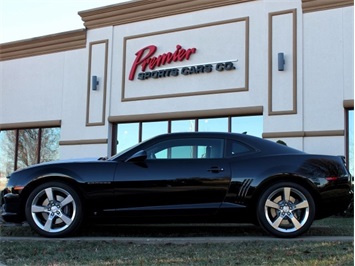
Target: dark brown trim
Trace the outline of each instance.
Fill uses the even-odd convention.
[[[19,129],[16,129],[16,134],[15,138],[16,136],[15,145],[14,160],[14,171],[17,170],[18,166],[18,155],[19,139]]]
[[[313,12],[320,11],[337,8],[341,8],[354,5],[354,1],[352,0],[302,0],[302,7],[303,13]]]
[[[41,159],[40,161],[41,155],[41,151],[42,135],[42,128],[39,128],[38,131],[38,137],[37,150],[38,148],[37,155],[37,163],[40,163]]]
[[[0,44],[0,61],[10,60],[15,59],[40,55],[71,50],[77,49],[81,49],[86,47],[86,30],[82,29],[78,30],[72,31],[28,39],[19,41]]]
[[[51,120],[47,121],[36,121],[26,122],[12,123],[8,123],[0,124],[0,130],[4,130],[21,129],[41,128],[58,127],[62,126],[61,125],[61,120]]]
[[[72,140],[60,141],[59,144],[60,146],[64,146],[81,145],[89,145],[102,144],[106,144],[108,143],[108,139],[90,139],[86,140]]]
[[[126,24],[153,19],[176,15],[219,7],[238,4],[255,1],[256,0],[176,0],[144,0],[140,1],[131,1],[127,3],[123,3],[89,10],[78,12],[84,22],[84,24],[87,29],[91,29],[109,26],[113,26]]]
[[[346,109],[354,109],[354,100],[344,100],[343,103],[343,107]]]
[[[139,122],[150,121],[168,120],[179,119],[189,119],[209,117],[210,118],[224,116],[235,116],[258,115],[263,115],[263,106],[256,106],[254,107],[235,108],[231,108],[208,110],[189,111],[173,112],[160,113],[144,114],[130,115],[110,116],[107,120],[111,123]]]
[[[125,37],[123,43],[123,58],[122,67],[123,71],[122,76],[121,102],[132,101],[136,101],[156,99],[160,99],[178,97],[184,97],[215,94],[226,93],[240,92],[249,90],[249,47],[250,43],[249,36],[250,28],[249,17],[242,17],[240,18],[220,21],[209,23],[202,24],[186,27],[154,32],[147,34],[143,34],[128,36]],[[177,32],[197,29],[234,23],[239,23],[244,21],[245,25],[245,62],[244,66],[245,70],[244,81],[244,86],[240,87],[199,91],[187,92],[177,92],[169,94],[162,94],[145,96],[131,97],[126,97],[126,61],[127,41],[140,38],[151,36],[161,35],[173,32]]]
[[[284,132],[267,132],[262,134],[263,139],[264,138],[288,138],[307,137],[325,137],[344,136],[346,131],[342,130],[327,130],[325,131],[304,131]]]
[[[286,10],[277,12],[269,13],[269,18],[268,25],[269,29],[268,42],[268,111],[269,115],[280,115],[297,114],[297,12],[296,8],[291,10]],[[273,111],[273,101],[272,97],[273,91],[273,83],[272,81],[273,77],[272,75],[273,71],[272,66],[273,68],[273,33],[272,29],[273,25],[273,16],[285,15],[286,14],[291,14],[293,19],[292,24],[293,22],[292,35],[292,42],[293,48],[292,46],[293,75],[293,79],[292,86],[293,84],[292,93],[292,110]]]
[[[88,67],[87,88],[87,95],[86,116],[86,126],[101,126],[105,125],[106,107],[107,82],[108,62],[108,39],[105,40],[97,41],[89,43],[89,52]],[[91,77],[92,75],[91,71],[92,57],[92,48],[94,45],[98,45],[99,44],[104,44],[105,46],[104,73],[102,90],[103,90],[103,96],[102,108],[101,113],[102,111],[101,121],[97,122],[90,122],[89,118],[90,114],[90,96],[92,92],[92,83]]]

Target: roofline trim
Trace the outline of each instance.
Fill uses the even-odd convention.
[[[24,40],[0,44],[0,61],[10,60],[15,59],[33,56],[65,51],[84,48],[86,47],[86,29],[79,29],[81,30],[76,30],[33,38]]]
[[[302,7],[303,13],[315,12],[320,11],[337,8],[341,8],[354,5],[354,0],[302,0]]]

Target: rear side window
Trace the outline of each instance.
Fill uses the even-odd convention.
[[[224,143],[224,139],[198,138],[188,138],[186,139],[176,139],[164,141],[155,145],[151,147],[147,148],[148,159],[200,159],[219,158],[223,158]]]
[[[251,147],[245,144],[235,140],[229,140],[228,143],[227,153],[227,157],[232,157],[240,155],[243,155],[254,151],[255,150]]]

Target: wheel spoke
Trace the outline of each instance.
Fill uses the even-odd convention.
[[[54,199],[53,192],[52,188],[49,188],[45,189],[46,194],[49,201],[52,201]]]
[[[280,224],[281,224],[281,223],[283,219],[280,215],[272,224],[272,226],[276,229],[278,229]]]
[[[290,199],[291,188],[289,187],[285,187],[284,190],[284,199],[287,203]]]
[[[33,213],[37,213],[48,212],[47,208],[43,206],[32,205],[31,208],[31,212]]]
[[[72,223],[72,219],[67,216],[63,214],[60,216],[60,219],[62,219],[64,223],[68,225]]]
[[[308,208],[309,206],[308,201],[304,200],[306,201],[303,201],[295,205],[295,209],[297,209]]]
[[[278,204],[268,199],[267,200],[265,204],[266,207],[274,208],[275,209],[279,209],[280,207]]]
[[[61,203],[61,205],[62,207],[72,202],[73,202],[73,197],[70,195],[68,195]]]
[[[294,226],[297,230],[301,228],[302,226],[299,222],[295,217],[293,214],[290,218]]]
[[[45,224],[44,226],[44,230],[48,232],[50,232],[54,216],[49,215],[48,218],[48,219]]]

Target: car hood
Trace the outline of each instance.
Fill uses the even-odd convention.
[[[48,162],[44,162],[39,164],[32,165],[25,168],[20,169],[13,172],[13,174],[32,169],[42,167],[42,166],[53,165],[67,164],[78,163],[93,162],[97,161],[101,159],[102,158],[83,158],[75,159],[57,160]]]

